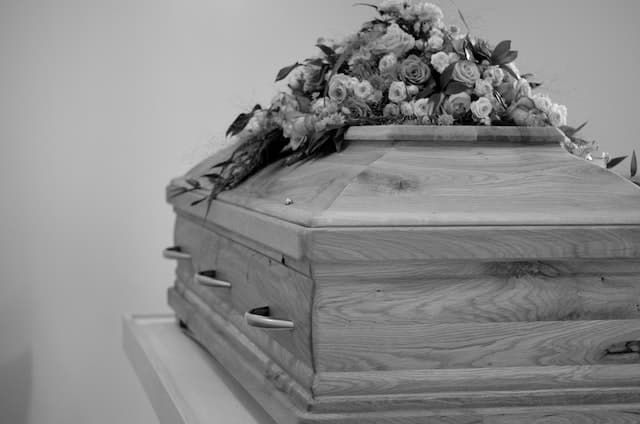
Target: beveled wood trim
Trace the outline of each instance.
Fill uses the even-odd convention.
[[[255,399],[272,415],[274,403],[283,410],[278,413],[283,419],[290,414],[291,409],[306,410],[312,401],[311,393],[307,390],[271,359],[231,323],[191,295],[187,289],[182,295],[172,288],[168,292],[168,300],[171,307],[176,312],[176,316],[187,325],[189,332],[221,363],[226,367],[241,384],[256,387],[267,396],[276,398],[277,402],[264,404],[259,397]]]
[[[263,245],[268,246],[281,253],[296,259],[302,259],[304,254],[304,236],[307,228],[252,211],[217,200],[212,201],[207,219],[205,219],[207,208],[206,201],[194,206],[190,205],[208,194],[200,190],[182,194],[170,200],[176,209],[177,214],[188,217],[195,222],[200,221],[202,225],[208,227],[211,219],[215,216],[215,225]]]
[[[455,392],[529,390],[622,387],[640,387],[640,367],[637,363],[616,365],[550,366],[520,367],[503,367],[468,369],[446,369],[346,372],[325,372],[317,373],[313,385],[314,396],[398,395],[405,394]]]
[[[484,126],[435,126],[413,125],[383,125],[379,126],[351,126],[345,134],[345,141],[387,141],[391,140],[396,141],[441,142],[494,143],[525,144],[558,144],[564,140],[564,135],[557,129],[553,127]]]

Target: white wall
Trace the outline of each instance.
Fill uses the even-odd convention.
[[[146,0],[0,0],[0,411],[0,423],[151,423],[156,419],[120,347],[120,316],[126,312],[165,312],[165,291],[173,277],[172,264],[161,261],[160,250],[171,242],[172,214],[162,197],[165,183],[221,144],[223,131],[237,113],[272,96],[272,79],[280,67],[311,54],[317,36],[338,36],[356,29],[372,12],[347,1],[290,0],[286,1]],[[475,31],[494,41],[510,38],[521,53],[520,69],[537,73],[556,100],[568,104],[572,123],[591,120],[585,134],[598,139],[606,150],[618,155],[640,146],[635,126],[640,90],[640,28],[635,21],[640,14],[640,1],[488,1],[457,0]],[[450,18],[456,18],[451,2],[441,2]]]

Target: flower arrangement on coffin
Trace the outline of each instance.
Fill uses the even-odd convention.
[[[434,4],[421,0],[383,0],[379,6],[366,4],[377,11],[377,18],[364,23],[360,30],[338,41],[320,38],[317,43],[319,55],[280,69],[275,80],[287,84],[266,109],[257,104],[250,112],[240,114],[228,129],[227,135],[238,139],[239,145],[229,159],[214,166],[209,174],[203,175],[212,185],[210,193],[204,200],[212,201],[220,192],[234,187],[256,171],[270,163],[283,158],[286,165],[342,149],[343,136],[350,125],[481,125],[555,126],[566,135],[564,146],[570,153],[589,159],[597,144],[577,137],[584,124],[574,128],[567,126],[567,107],[553,102],[547,95],[532,92],[541,85],[530,80],[532,75],[520,73],[514,63],[518,55],[508,40],[494,45],[471,34],[463,15],[459,13],[466,30],[444,23],[442,10]],[[201,188],[199,180],[189,180],[181,192]],[[624,158],[610,158],[602,156],[608,167],[617,166]],[[632,160],[632,178],[635,174],[635,151]]]

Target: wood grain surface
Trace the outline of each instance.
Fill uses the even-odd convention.
[[[345,151],[303,164],[289,167],[276,163],[267,167],[235,189],[219,194],[218,201],[306,227],[484,225],[614,225],[640,224],[640,189],[616,174],[564,152],[553,136],[528,135],[524,133],[520,137],[524,144],[495,138],[494,144],[414,141],[381,141],[378,147],[371,141],[352,141]],[[552,140],[553,144],[528,145],[526,140]],[[191,207],[181,203],[178,197],[171,200],[185,210]],[[462,128],[457,131],[475,133],[484,129]],[[533,130],[504,128],[505,132]],[[213,220],[225,218],[212,214]],[[198,177],[194,170],[188,177]],[[287,197],[294,203],[285,205]],[[505,134],[504,139],[517,137]]]
[[[607,350],[615,344],[640,340],[640,320],[571,321],[515,322],[445,324],[418,323],[410,325],[406,323],[389,323],[382,320],[377,323],[343,322],[319,313],[313,324],[314,357],[317,371],[352,371],[460,368],[505,367],[596,364],[611,363],[632,363],[640,365],[640,353],[629,357],[606,357]]]
[[[563,424],[604,423],[614,424],[633,423],[640,414],[640,389],[636,387],[608,387],[543,390],[475,391],[453,393],[449,392],[347,396],[325,396],[310,397],[247,339],[224,319],[197,299],[193,303],[175,291],[171,291],[170,301],[180,317],[188,322],[193,336],[211,352],[279,423],[286,424],[300,423],[311,424],[367,424],[470,423],[504,424],[509,423]],[[578,368],[557,375],[558,379],[598,379],[598,370],[588,367],[581,372]],[[505,375],[499,369],[497,375]]]
[[[408,325],[479,322],[589,320],[640,319],[640,275],[606,277],[593,276],[567,277],[525,276],[519,277],[501,277],[483,276],[463,279],[449,278],[418,280],[407,280],[397,279],[370,283],[345,280],[330,282],[318,279],[315,301],[315,312],[319,323],[330,322],[334,325]]]
[[[615,258],[640,258],[640,225],[627,226],[568,226],[550,227],[546,226],[458,227],[395,227],[317,228],[308,234],[307,255],[313,262],[332,263],[368,261],[455,260],[473,259],[491,261],[520,261],[564,259],[569,260]]]
[[[312,392],[317,396],[333,396],[392,395],[427,393],[531,390],[621,387],[640,387],[640,367],[636,364],[620,364],[615,366],[607,365],[556,366],[471,368],[463,369],[436,369],[346,372],[321,372],[316,374]]]

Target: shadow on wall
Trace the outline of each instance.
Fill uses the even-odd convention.
[[[31,400],[32,368],[32,351],[28,350],[0,364],[0,381],[4,390],[0,390],[0,422],[4,423],[19,424],[27,424]]]

